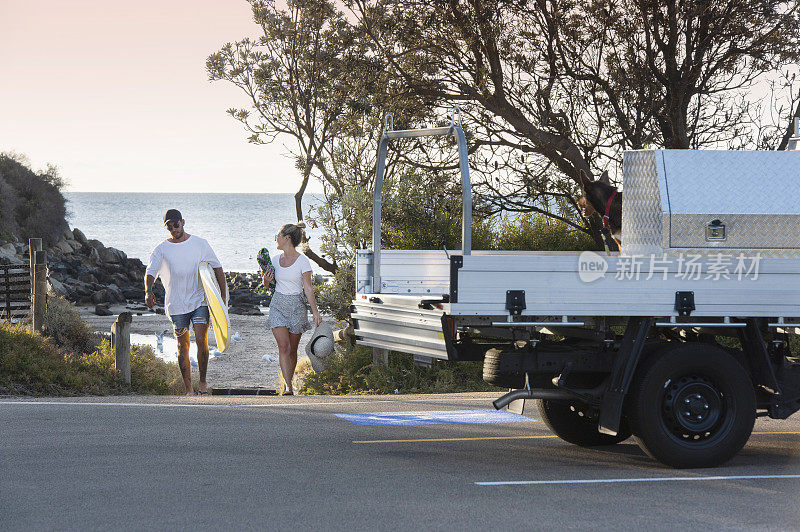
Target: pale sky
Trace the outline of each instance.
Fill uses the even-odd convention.
[[[140,0],[136,2],[113,0],[0,0],[0,152],[13,151],[26,155],[37,170],[49,163],[58,166],[71,191],[295,192],[299,185],[299,177],[280,139],[268,147],[248,144],[243,126],[225,114],[226,108],[246,106],[246,96],[227,82],[208,82],[204,59],[226,43],[258,35],[259,29],[252,21],[249,5],[245,0]],[[321,189],[316,182],[310,192]]]

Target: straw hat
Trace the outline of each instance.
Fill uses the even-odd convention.
[[[310,340],[305,347],[307,356],[311,362],[313,370],[318,372],[326,370],[330,362],[330,358],[334,351],[334,344],[333,333],[331,325],[323,321],[316,327]]]

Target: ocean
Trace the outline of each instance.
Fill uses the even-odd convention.
[[[255,257],[259,249],[265,247],[276,253],[274,236],[283,224],[296,222],[294,194],[281,194],[119,193],[91,192],[66,192],[68,219],[71,228],[77,227],[90,239],[97,239],[105,245],[122,250],[130,257],[138,258],[147,264],[151,250],[169,235],[162,222],[164,212],[170,208],[178,208],[186,221],[185,232],[207,239],[227,272],[256,272],[257,268]],[[305,194],[302,212],[307,215],[310,208],[322,204],[322,195]],[[309,236],[311,248],[318,252],[322,229],[309,227],[305,230]],[[322,273],[312,262],[315,271]]]

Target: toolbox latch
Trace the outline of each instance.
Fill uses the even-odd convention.
[[[726,226],[719,219],[715,219],[708,223],[706,230],[706,241],[726,241]]]

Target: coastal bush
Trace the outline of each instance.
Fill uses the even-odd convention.
[[[13,395],[46,395],[51,396],[102,395],[136,393],[145,394],[174,394],[182,392],[182,380],[177,365],[166,363],[156,357],[149,346],[132,345],[131,368],[131,385],[126,384],[114,367],[115,357],[109,341],[104,339],[94,351],[86,353],[69,353],[56,346],[51,340],[31,332],[19,325],[11,325],[3,323],[0,327],[0,394]]]
[[[404,393],[441,393],[475,391],[493,391],[498,389],[482,381],[482,362],[446,362],[435,361],[431,367],[416,366],[410,356],[404,354],[390,353],[388,366],[372,366],[372,348],[361,346],[337,346],[337,351],[328,369],[323,372],[313,372],[308,364],[302,364],[298,369],[298,376],[302,383],[299,389],[301,394],[383,394]]]
[[[514,217],[507,217],[501,220],[493,235],[493,243],[490,249],[501,250],[561,251],[579,251],[596,249],[594,241],[586,232],[575,229],[566,223],[540,213],[525,213]]]
[[[14,215],[18,201],[13,189],[0,174],[0,242],[16,240],[16,235],[20,232]]]
[[[42,238],[45,245],[52,245],[59,241],[68,228],[66,220],[66,201],[61,192],[64,182],[56,168],[50,165],[44,171],[34,172],[25,157],[11,153],[1,153],[0,158],[0,214],[0,237],[4,240],[26,240],[33,237]]]
[[[56,346],[73,353],[85,353],[96,349],[103,337],[96,333],[92,329],[81,317],[77,308],[61,296],[51,293],[47,296],[47,303],[43,323],[43,333],[52,339]]]

